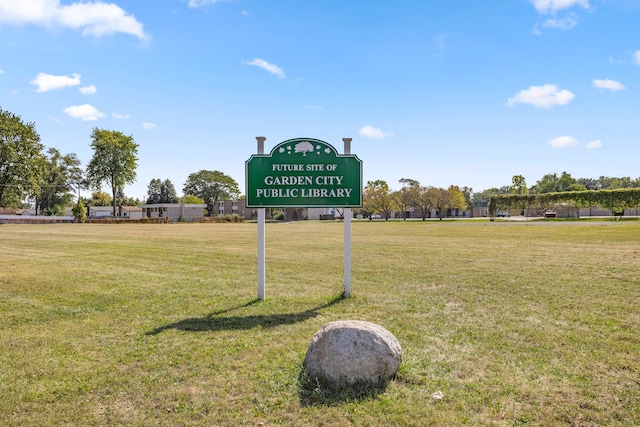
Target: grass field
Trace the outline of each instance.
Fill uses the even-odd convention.
[[[636,222],[544,222],[355,222],[352,227],[352,298],[341,300],[343,226],[335,221],[267,224],[267,301],[256,301],[256,224],[62,225],[0,225],[0,426],[96,425],[159,426],[196,425],[402,426],[450,425],[623,426],[640,425],[640,225]],[[313,334],[331,320],[362,319],[383,325],[399,339],[405,356],[398,376],[383,392],[361,398],[310,396],[299,381],[304,354]],[[431,399],[436,391],[443,392],[443,400]]]

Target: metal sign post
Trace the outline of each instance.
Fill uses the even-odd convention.
[[[349,299],[350,295],[351,269],[351,222],[352,212],[351,208],[345,208],[344,211],[344,297]],[[347,155],[351,154],[350,151],[351,138],[343,138],[344,148],[344,154]]]
[[[265,208],[257,208],[258,218],[258,300],[265,300],[265,276],[266,278],[265,269]],[[264,142],[267,137],[256,137],[257,143],[257,150],[258,154],[264,154]]]

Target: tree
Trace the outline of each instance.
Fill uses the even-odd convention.
[[[113,198],[108,194],[104,192],[100,191],[92,192],[92,198],[87,202],[92,206],[110,206],[113,202]]]
[[[20,117],[0,108],[0,207],[19,207],[22,200],[30,196],[35,196],[39,192],[45,159],[42,151],[44,147],[40,142],[40,137],[36,131],[34,123],[24,123]]]
[[[527,187],[525,178],[521,175],[514,175],[512,178],[512,184],[509,189],[510,194],[517,194],[524,195],[530,193]]]
[[[411,179],[403,178],[398,181],[402,184],[402,188],[398,191],[395,194],[396,201],[402,212],[403,220],[406,220],[406,212],[408,208],[416,205],[418,199],[420,188],[420,184],[418,181]]]
[[[447,209],[456,209],[460,211],[466,211],[467,207],[468,207],[464,193],[460,190],[458,186],[452,185],[447,189],[448,197],[448,204]]]
[[[200,171],[190,174],[184,186],[183,191],[185,195],[194,195],[202,199],[207,205],[207,213],[209,217],[215,215],[215,203],[221,199],[230,199],[238,197],[240,193],[237,182],[232,178],[219,171],[200,170]]]
[[[137,198],[130,197],[125,195],[125,194],[122,190],[118,190],[116,194],[116,205],[119,206],[137,206],[142,204],[140,200]]]
[[[509,190],[509,187],[504,186],[500,188],[493,187],[473,194],[472,202],[474,206],[487,207],[492,196],[508,194]]]
[[[147,198],[146,204],[171,203],[178,203],[178,198],[174,186],[169,179],[162,181],[159,179],[152,179],[148,185]]]
[[[464,196],[467,207],[469,208],[473,207],[473,201],[472,203],[473,193],[474,195],[473,190],[471,187],[464,186],[461,190]]]
[[[396,208],[397,204],[387,183],[383,180],[377,180],[373,181],[368,181],[364,189],[363,206],[369,213],[383,213],[385,217],[385,220],[388,220],[392,211]]]
[[[437,189],[431,186],[421,186],[419,189],[416,201],[417,205],[421,211],[423,221],[425,221],[428,213],[435,208]]]
[[[147,189],[147,197],[146,204],[155,204],[160,203],[161,184],[161,180],[153,178],[150,182]]]
[[[557,174],[558,173],[548,174],[542,177],[531,189],[531,193],[538,194],[556,192],[578,191],[582,191],[587,189],[585,185],[581,184],[568,173],[564,171],[559,178]]]
[[[612,189],[631,188],[636,188],[640,187],[640,177],[634,180],[629,177],[621,177],[623,178],[601,176],[596,179],[591,179],[581,178],[577,180],[577,183],[585,186],[589,190]]]
[[[177,203],[179,199],[178,200],[177,194],[175,188],[173,184],[169,179],[165,179],[161,184],[160,198],[161,202],[159,203]]]
[[[450,204],[450,199],[449,201],[450,196],[449,192],[443,188],[436,188],[434,192],[434,207],[438,212],[438,216],[441,221],[445,217],[447,209],[448,209]]]
[[[86,209],[84,203],[80,200],[79,199],[75,206],[72,208],[72,212],[76,222],[85,222],[86,218]]]
[[[186,204],[202,204],[206,203],[202,199],[197,197],[197,196],[189,194],[188,194],[183,197],[182,202]]]
[[[48,156],[45,162],[40,191],[36,198],[36,210],[40,210],[45,215],[58,215],[63,214],[66,207],[71,205],[73,198],[73,192],[81,184],[83,172],[81,168],[81,163],[74,152],[63,156],[56,148],[49,148],[47,152]]]
[[[112,188],[113,216],[116,216],[116,210],[117,190],[123,190],[125,185],[135,182],[136,175],[138,146],[134,141],[133,136],[127,136],[120,132],[94,128],[91,136],[92,140],[91,146],[94,151],[93,157],[87,167],[87,178],[89,183],[98,190],[105,181]]]

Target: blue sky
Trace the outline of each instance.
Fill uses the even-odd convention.
[[[640,131],[640,0],[431,0],[427,1],[159,0],[66,1],[62,0],[0,0],[0,106],[35,124],[44,144],[66,153],[75,152],[86,166],[91,157],[90,134],[94,127],[130,133],[139,145],[138,183],[125,187],[126,195],[144,198],[151,178],[171,179],[179,194],[188,175],[202,169],[219,170],[235,178],[243,190],[245,161],[256,151],[255,136],[266,136],[266,150],[287,139],[303,137],[322,139],[342,151],[342,137],[353,137],[352,151],[364,161],[364,181],[382,179],[398,190],[400,178],[412,178],[424,185],[470,187],[477,191],[510,184],[513,175],[523,175],[530,186],[547,173],[568,171],[574,178],[596,178],[602,175],[640,177],[638,138]]]

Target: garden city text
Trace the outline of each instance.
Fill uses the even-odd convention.
[[[262,182],[268,187],[255,189],[257,198],[280,198],[284,197],[301,198],[347,198],[351,196],[352,188],[339,188],[343,181],[344,176],[336,175],[319,175],[315,176],[303,175],[267,175]],[[335,172],[337,169],[337,164],[272,164],[272,172]]]

